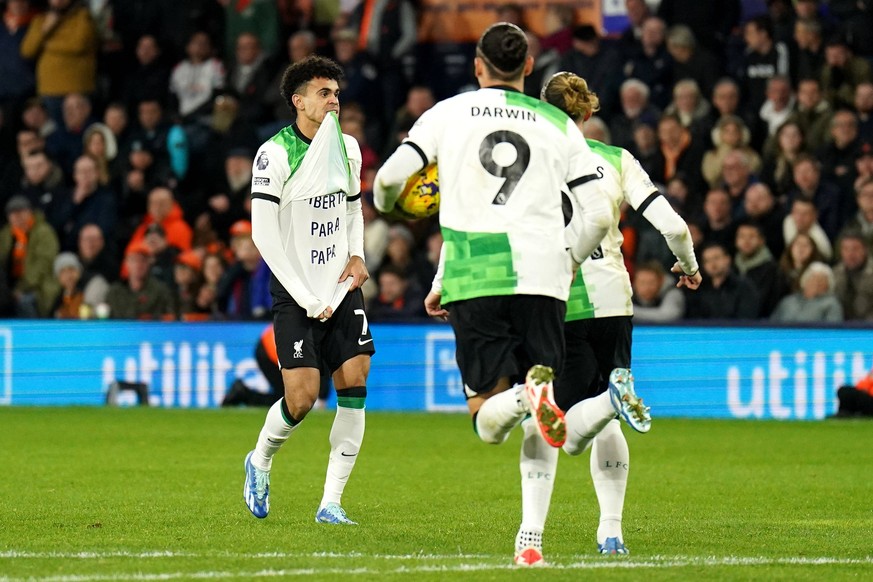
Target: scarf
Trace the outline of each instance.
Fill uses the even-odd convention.
[[[28,241],[29,233],[33,226],[34,221],[32,216],[24,229],[20,229],[16,227],[10,227],[14,242],[11,257],[11,261],[10,270],[13,280],[17,281],[23,276],[24,266],[27,253]]]
[[[670,148],[662,143],[661,146],[661,151],[665,159],[664,174],[665,181],[669,181],[675,174],[679,158],[688,147],[691,141],[690,133],[686,129],[682,133],[682,138],[677,148]]]
[[[7,9],[3,16],[4,23],[7,29],[14,35],[20,28],[28,26],[35,15],[35,11],[31,10],[19,15],[13,14]]]
[[[773,260],[772,254],[766,246],[764,246],[753,255],[745,257],[738,252],[735,260],[735,264],[739,273],[745,276],[749,271],[761,265]]]

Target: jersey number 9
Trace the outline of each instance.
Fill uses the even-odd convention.
[[[501,130],[487,135],[480,145],[479,152],[480,162],[487,172],[499,178],[504,178],[504,181],[491,204],[498,205],[505,205],[529,165],[531,152],[528,143],[520,134],[511,131]],[[494,151],[497,145],[507,143],[514,147],[516,155],[515,159],[510,165],[502,165],[494,158]]]

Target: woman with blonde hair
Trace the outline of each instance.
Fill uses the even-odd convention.
[[[88,154],[96,160],[98,164],[99,181],[103,185],[107,185],[112,177],[111,164],[116,157],[118,152],[117,141],[113,133],[108,126],[102,123],[93,123],[87,127],[83,135],[83,149],[84,153]]]
[[[582,263],[571,288],[565,321],[566,356],[563,373],[555,380],[555,402],[566,412],[567,438],[563,448],[569,455],[578,455],[591,446],[590,471],[602,513],[596,536],[599,552],[603,554],[628,554],[624,544],[621,523],[629,460],[628,446],[616,418],[617,414],[638,432],[647,432],[652,424],[648,409],[636,395],[630,370],[633,307],[631,282],[621,251],[623,239],[620,223],[622,207],[631,207],[660,231],[677,260],[671,271],[679,275],[678,287],[698,288],[701,278],[688,227],[654,185],[637,160],[626,150],[588,139],[592,154],[599,157],[598,173],[586,178],[595,181],[612,205],[614,222],[592,257]],[[542,99],[564,111],[579,127],[600,107],[597,95],[590,91],[585,80],[572,73],[562,72],[553,76],[542,90]],[[576,235],[581,210],[568,197],[570,221],[565,232],[569,243]],[[630,412],[615,405],[621,393],[631,403]]]
[[[797,121],[789,120],[782,124],[777,130],[775,134],[766,144],[764,150],[764,160],[761,175],[761,179],[770,186],[777,198],[783,198],[795,187],[793,176],[793,166],[799,155],[807,152],[806,140],[803,128]]]
[[[715,147],[704,154],[701,170],[704,177],[711,188],[717,188],[722,183],[722,172],[724,161],[728,153],[738,150],[746,154],[750,170],[753,174],[757,174],[761,171],[762,163],[761,158],[757,152],[749,146],[751,135],[749,130],[740,117],[729,115],[720,118],[711,133],[712,140]]]
[[[800,291],[800,278],[812,262],[826,262],[824,256],[818,248],[814,240],[807,233],[798,233],[793,240],[788,243],[779,261],[779,267],[789,284],[792,291]]]
[[[709,115],[711,107],[708,101],[704,98],[696,81],[692,79],[682,79],[673,86],[673,98],[670,104],[664,109],[664,113],[678,117],[682,126],[688,129],[697,137],[702,133],[701,129]]]

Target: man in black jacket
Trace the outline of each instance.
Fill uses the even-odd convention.
[[[704,246],[700,252],[702,259],[701,263],[704,274],[703,282],[697,292],[686,292],[686,319],[753,319],[758,317],[760,301],[757,290],[746,278],[731,271],[731,257],[726,248],[721,243],[713,242]]]
[[[788,284],[781,272],[777,263],[767,246],[763,228],[759,223],[750,220],[739,223],[736,232],[736,246],[737,252],[734,262],[738,273],[749,280],[757,289],[760,300],[760,306],[759,317],[768,317],[772,313],[780,299],[788,293],[789,289]]]

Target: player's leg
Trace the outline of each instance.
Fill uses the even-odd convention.
[[[594,436],[590,462],[590,470],[600,509],[600,518],[597,533],[598,550],[605,554],[627,554],[621,527],[623,507],[629,470],[629,450],[618,419],[613,418]],[[632,322],[631,317],[611,317],[589,320],[589,343],[594,354],[598,371],[596,382],[592,386],[591,393],[601,400],[609,394],[607,384],[615,369],[627,370],[631,368]]]
[[[593,331],[594,319],[571,321],[565,324],[566,357],[562,373],[555,381],[555,395],[558,405],[566,411],[567,437],[563,449],[570,454],[579,454],[587,448],[598,431],[615,415],[610,404],[608,412],[609,416],[604,418],[603,412],[583,402],[602,392],[596,352],[590,337]]]
[[[495,388],[482,394],[477,394],[465,386],[465,393],[467,397],[467,406],[473,420],[474,430],[482,441],[489,444],[501,444],[507,439],[512,429],[516,427],[528,413],[529,409],[523,385],[511,385],[508,377],[498,378]]]
[[[542,421],[547,417],[541,413],[539,423],[533,417],[521,422],[524,430],[519,463],[522,494],[522,520],[516,537],[514,563],[523,566],[540,566],[545,564],[543,557],[543,533],[548,512],[557,468],[558,454],[555,442],[564,438],[565,432],[562,414],[551,415],[552,423]],[[562,370],[564,362],[564,343],[563,324],[565,305],[561,302],[543,297],[526,296],[513,299],[513,326],[523,338],[523,349],[528,360],[542,364],[531,368],[526,379],[526,386],[530,387],[533,381],[544,384],[539,395],[540,406],[547,399],[554,403],[552,394],[554,375],[550,370]],[[544,372],[544,368],[548,370],[547,376],[536,377]],[[554,410],[561,412],[555,405]],[[538,412],[534,407],[532,413]]]
[[[628,445],[618,419],[613,419],[595,437],[590,459],[590,471],[600,509],[600,518],[597,533],[598,550],[604,554],[628,554],[623,541],[622,518],[630,462]],[[596,320],[596,333],[603,339],[595,349],[600,369],[600,378],[610,378],[616,369],[631,370],[632,326],[632,317],[616,317]]]
[[[546,443],[536,423],[528,416],[521,424],[524,431],[519,461],[522,495],[522,520],[516,537],[514,562],[518,565],[527,566],[538,566],[546,564],[543,557],[543,532],[548,512],[556,474],[558,455],[558,449]]]
[[[474,430],[481,440],[489,444],[501,444],[506,440],[510,432],[528,412],[529,408],[523,385],[513,385],[508,378],[518,375],[519,369],[514,353],[519,341],[512,331],[506,311],[508,304],[504,297],[487,297],[456,302],[450,305],[452,316],[450,320],[456,337],[456,358],[464,386],[465,397],[473,422]]]
[[[566,427],[563,410],[555,403],[554,383],[556,376],[562,373],[565,360],[564,318],[566,314],[566,303],[550,297],[527,295],[510,297],[513,306],[511,312],[513,329],[521,336],[521,348],[532,367],[528,370],[525,383],[532,414],[546,442],[554,447],[562,446],[566,438]]]
[[[333,376],[337,394],[337,404],[336,413],[329,437],[330,451],[322,499],[316,514],[316,522],[355,525],[346,515],[342,507],[342,495],[355,464],[362,445],[365,429],[366,379],[369,371],[370,359],[369,355],[360,355],[344,363]]]
[[[244,498],[249,509],[255,517],[265,518],[269,511],[270,472],[273,457],[296,429],[312,406],[317,396],[319,373],[316,368],[296,368],[292,370],[282,370],[285,383],[285,395],[269,408],[255,447],[247,456],[245,461],[246,477],[244,488]]]
[[[337,408],[329,439],[331,448],[322,499],[316,514],[316,521],[321,523],[356,524],[346,516],[341,504],[341,498],[361,448],[365,430],[365,413],[366,387],[371,357],[375,350],[363,306],[363,297],[361,291],[357,290],[346,297],[328,323],[328,330],[323,347],[324,360],[330,369],[334,369],[333,379],[337,395]]]
[[[510,387],[510,378],[502,377],[495,388],[487,393],[468,397],[467,404],[473,417],[475,430],[483,441],[494,444],[499,444],[505,441],[510,431],[521,422],[524,429],[519,465],[521,477],[522,499],[522,522],[516,537],[514,563],[523,566],[544,566],[542,537],[551,497],[557,465],[558,450],[546,442],[538,423],[529,415],[530,405],[525,390],[525,384],[516,384]]]
[[[534,298],[546,303],[546,313],[540,314],[537,310],[541,305],[519,305],[519,300],[528,296],[508,297],[488,297],[456,302],[451,305],[452,316],[451,321],[456,337],[456,357],[465,387],[465,393],[474,424],[474,429],[483,441],[492,444],[499,444],[505,441],[509,433],[527,413],[531,413],[541,430],[553,446],[560,446],[564,436],[563,414],[554,403],[551,391],[554,364],[563,358],[563,337],[556,338],[536,354],[544,354],[541,360],[528,359],[538,365],[531,368],[524,382],[513,384],[508,378],[517,378],[522,372],[515,351],[526,347],[530,341],[524,328],[525,322],[551,321],[564,306],[562,302],[541,297]],[[524,312],[522,326],[516,319],[519,312]],[[522,349],[526,356],[532,351]]]
[[[597,435],[594,440],[590,460],[590,470],[600,509],[600,518],[597,534],[598,551],[605,554],[627,554],[628,551],[623,542],[622,525],[622,516],[630,462],[627,442],[621,430],[621,423],[616,419],[612,419]]]
[[[288,439],[312,407],[317,397],[319,386],[318,353],[316,349],[318,337],[313,331],[313,321],[306,317],[305,311],[291,301],[276,301],[274,305],[276,342],[285,394],[269,408],[255,447],[247,456],[245,461],[246,477],[244,488],[244,500],[251,513],[261,519],[269,513],[269,495],[270,473],[273,457]]]
[[[599,370],[589,386],[587,396],[568,410],[566,414],[568,436],[563,448],[568,454],[577,455],[587,449],[596,435],[617,415],[621,415],[636,430],[643,432],[649,428],[641,419],[637,422],[636,417],[628,413],[628,407],[643,402],[636,397],[633,387],[633,379],[630,373],[630,339],[632,331],[630,317],[613,317],[600,319],[575,321],[567,324],[568,346],[581,342],[589,347],[582,349],[587,360],[593,355],[595,369]],[[584,365],[591,368],[590,360]]]
[[[603,327],[603,335],[609,340],[603,345],[610,344],[614,346],[614,351],[597,356],[601,366],[601,372],[604,378],[608,378],[608,392],[619,417],[635,430],[642,433],[648,432],[651,427],[651,418],[649,410],[635,391],[634,379],[631,370],[631,355],[632,319],[630,315],[597,320]]]
[[[566,413],[567,431],[567,439],[563,447],[564,451],[571,455],[578,455],[588,448],[597,434],[617,415],[603,383],[598,367],[597,346],[605,342],[605,338],[598,336],[593,326],[597,320],[590,319],[576,321],[567,323],[566,328],[568,351],[571,355],[567,361],[567,373],[559,383],[560,402],[567,404],[581,395],[581,399],[570,406]]]
[[[477,394],[465,384],[465,392],[468,408],[473,419],[474,429],[480,439],[489,444],[501,444],[507,439],[510,432],[528,415],[532,415],[536,426],[541,433],[549,435],[551,446],[559,446],[565,435],[562,412],[554,402],[551,392],[554,373],[550,367],[537,365],[530,368],[524,383],[514,383],[507,377],[499,378],[494,388],[486,393]]]

